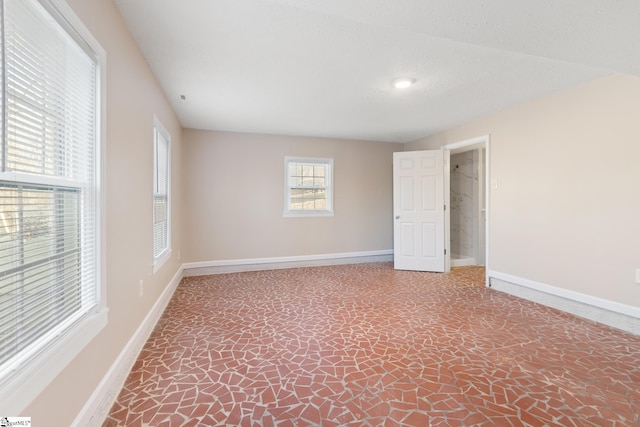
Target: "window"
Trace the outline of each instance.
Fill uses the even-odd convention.
[[[97,53],[48,0],[3,0],[2,30],[4,54],[1,71],[4,82],[1,99],[2,121],[0,149],[0,363],[0,402],[9,400],[3,392],[12,393],[11,383],[22,383],[21,376],[28,379],[30,371],[46,363],[48,367],[62,359],[51,356],[63,346],[66,360],[79,344],[68,345],[65,341],[75,341],[79,333],[87,343],[107,321],[101,282],[102,265],[99,184],[100,170],[100,120],[102,53]],[[29,397],[13,393],[12,398],[24,399]],[[34,378],[41,383],[47,379]]]
[[[285,203],[284,216],[333,216],[333,159],[285,157]]]
[[[170,203],[169,199],[170,191],[170,137],[167,131],[155,117],[154,120],[154,141],[153,196],[153,245],[154,271],[157,271],[160,267],[168,258],[170,254]]]

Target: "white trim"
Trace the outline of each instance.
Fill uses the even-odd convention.
[[[35,358],[21,370],[20,374],[2,383],[0,394],[0,414],[20,414],[49,384],[84,348],[107,324],[108,310],[104,309],[83,319],[80,325],[69,330],[54,344],[48,347],[46,351]]]
[[[475,258],[465,257],[463,258],[451,258],[450,263],[451,267],[473,266],[477,265],[477,262]]]
[[[0,172],[0,180],[12,182],[17,182],[26,184],[41,185],[45,185],[69,188],[83,188],[87,184],[83,181],[73,180],[62,177],[58,177],[21,172],[8,171],[6,172]]]
[[[37,0],[47,11],[55,13],[55,19],[61,18],[65,21],[63,27],[74,32],[93,51],[97,65],[96,70],[96,108],[97,114],[95,126],[96,130],[95,181],[97,251],[96,268],[96,277],[98,284],[99,296],[98,305],[65,331],[25,366],[21,370],[19,374],[3,381],[0,391],[0,414],[20,414],[55,378],[103,329],[108,324],[106,256],[106,183],[105,177],[106,169],[106,150],[107,134],[106,130],[107,54],[101,45],[65,0]],[[78,184],[68,180],[42,176],[38,178],[22,173],[3,173],[3,180],[9,176],[27,183],[45,183],[64,186],[78,187]]]
[[[334,175],[334,158],[319,158],[307,157],[285,156],[284,161],[284,201],[283,218],[296,217],[330,217],[334,216],[333,199],[334,187],[334,183],[333,179]],[[289,184],[289,164],[292,163],[309,163],[327,166],[328,170],[327,182],[324,188],[326,188],[326,209],[320,210],[298,210],[290,209],[291,193],[291,187]]]
[[[300,210],[293,210],[284,212],[282,216],[286,218],[290,218],[297,217],[301,218],[304,217],[334,217],[334,211],[321,210],[323,211],[315,210],[306,210],[308,211]]]
[[[529,300],[604,324],[635,334],[640,336],[640,308],[554,286],[496,271],[486,270],[492,288],[515,296]]]
[[[114,362],[71,425],[73,427],[97,427],[102,425],[122,388],[124,383],[147,340],[168,304],[183,276],[183,267],[181,266],[173,277],[131,338],[127,343]]]
[[[444,272],[450,272],[452,267],[458,266],[453,261],[451,258],[452,253],[451,246],[451,185],[450,181],[451,175],[450,171],[451,169],[451,151],[440,147],[443,154],[443,167],[444,203],[445,207],[444,216],[444,233],[445,265]]]
[[[167,182],[166,200],[167,208],[166,216],[167,226],[167,244],[163,251],[157,256],[153,256],[153,266],[152,270],[153,274],[159,271],[161,268],[171,256],[172,249],[171,245],[172,241],[172,216],[171,218],[172,211],[171,207],[172,199],[171,189],[172,185],[171,177],[172,159],[172,138],[170,134],[155,114],[153,114],[153,159],[152,163],[153,177],[153,181],[154,187],[152,193],[152,237],[153,249],[155,252],[155,210],[154,201],[156,193],[155,191],[156,177],[158,166],[156,162],[157,158],[158,140],[159,135],[167,141],[167,174],[166,178]]]
[[[182,278],[188,276],[195,276],[194,271],[188,272],[187,269],[196,270],[206,268],[222,269],[229,268],[239,271],[249,271],[244,268],[261,266],[258,270],[268,269],[276,263],[276,268],[286,268],[285,263],[291,263],[297,266],[306,265],[328,265],[367,262],[392,261],[393,257],[393,250],[374,251],[318,255],[235,260],[187,263],[181,266],[140,325],[125,346],[72,423],[70,427],[97,427],[102,425],[118,395],[139,354],[176,290]]]
[[[152,267],[152,273],[154,274],[158,272],[163,266],[171,257],[172,253],[172,251],[169,247],[169,249],[164,251],[160,257],[156,258],[155,257]]]
[[[393,260],[393,250],[380,250],[376,251],[370,251],[343,253],[308,255],[297,256],[264,258],[223,260],[187,263],[183,264],[184,272],[184,277],[193,276],[234,272],[253,271],[327,265],[352,264],[375,262],[384,262]]]
[[[478,148],[484,146],[484,144],[489,142],[490,138],[489,134],[485,135],[460,141],[444,145],[442,148],[449,150],[454,151],[461,148],[465,148],[460,152],[467,151],[472,145],[478,145]]]

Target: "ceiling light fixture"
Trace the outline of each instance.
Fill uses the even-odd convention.
[[[393,79],[392,85],[397,89],[405,89],[411,86],[415,83],[415,79],[407,78],[398,78],[394,80]]]

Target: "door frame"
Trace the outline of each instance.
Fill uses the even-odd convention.
[[[450,209],[450,155],[478,149],[485,149],[484,179],[485,215],[485,286],[489,287],[489,278],[488,273],[490,270],[489,266],[490,258],[490,235],[489,231],[490,227],[490,191],[492,187],[497,189],[497,181],[490,179],[490,134],[485,135],[448,144],[442,145],[441,149],[448,151],[448,155],[445,155],[445,171],[444,175],[445,191],[445,201],[448,209]],[[450,242],[450,215],[445,215],[445,244],[446,252],[445,261],[446,271],[450,270],[450,257],[451,253]]]

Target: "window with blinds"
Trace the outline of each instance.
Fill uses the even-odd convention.
[[[285,157],[285,203],[284,216],[333,216],[333,159]]]
[[[4,10],[2,26],[4,55],[2,63],[2,138],[0,152],[0,377],[17,370],[98,307],[100,299],[98,253],[97,149],[98,145],[98,57],[48,2],[32,0],[2,0],[1,4]]]
[[[170,136],[164,127],[155,118],[154,123],[154,155],[153,184],[154,188],[153,193],[153,248],[154,266],[159,267],[169,254],[170,250],[170,216],[169,211],[170,173]]]

